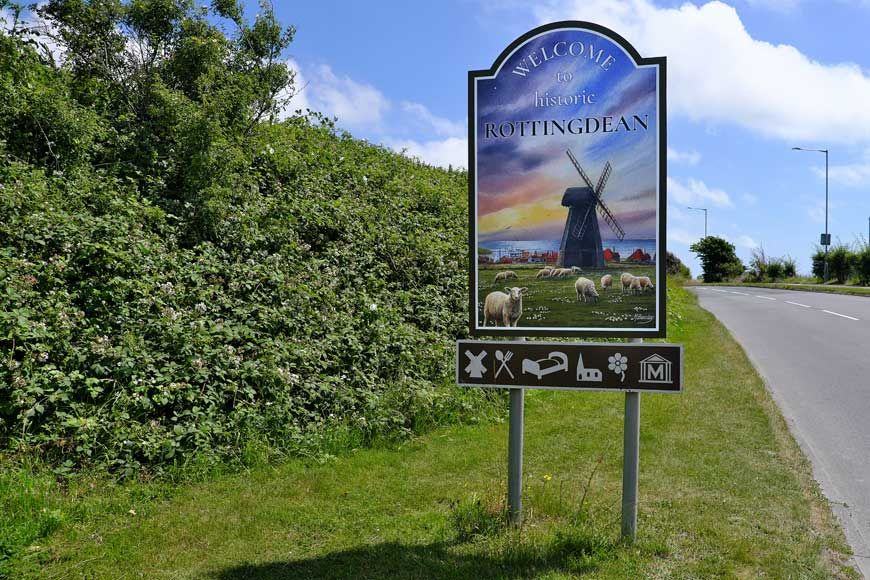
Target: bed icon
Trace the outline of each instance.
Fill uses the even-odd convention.
[[[534,375],[540,380],[544,376],[552,374],[561,371],[568,372],[568,359],[566,354],[561,352],[550,352],[547,358],[536,360],[524,359],[522,365],[522,372]]]

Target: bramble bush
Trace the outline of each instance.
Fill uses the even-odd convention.
[[[315,114],[277,119],[281,96],[292,90],[292,74],[279,57],[293,35],[280,27],[266,4],[251,25],[233,0],[214,2],[216,16],[235,23],[236,34],[227,38],[201,8],[183,0],[91,3],[52,0],[39,8],[54,25],[67,57],[60,66],[23,31],[0,27],[0,86],[9,97],[0,102],[0,431],[0,452],[38,455],[62,472],[93,464],[126,476],[196,459],[242,461],[253,450],[306,455],[415,433],[446,421],[473,420],[503,412],[500,395],[453,387],[453,340],[467,331],[466,174],[433,168],[339,132],[329,120]],[[146,61],[124,50],[127,33],[142,45]]]
[[[473,416],[483,394],[452,389],[452,340],[466,332],[465,176],[430,168],[297,118],[272,128],[273,171],[282,183],[273,195],[255,197],[224,216],[217,240],[184,245],[186,222],[138,196],[134,185],[84,169],[58,178],[5,157],[0,167],[0,240],[0,278],[4,287],[0,328],[3,363],[0,368],[0,436],[5,447],[34,447],[47,456],[73,464],[95,461],[130,470],[165,462],[196,451],[232,456],[249,439],[261,439],[278,449],[304,452],[327,430],[345,424],[366,439],[425,428],[452,415]]]

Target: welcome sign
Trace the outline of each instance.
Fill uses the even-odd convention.
[[[579,335],[660,337],[665,335],[665,206],[666,163],[665,58],[642,58],[623,37],[599,25],[582,22],[560,22],[534,29],[513,42],[495,61],[490,69],[469,72],[470,311],[472,335]]]

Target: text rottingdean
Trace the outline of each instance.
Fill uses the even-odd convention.
[[[631,132],[648,130],[649,115],[632,115],[631,117],[621,116],[580,117],[569,119],[506,121],[498,123],[484,123],[484,139],[508,139],[513,137],[540,136],[574,134],[612,133],[625,131]]]

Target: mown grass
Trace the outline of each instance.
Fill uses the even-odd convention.
[[[712,283],[704,285],[719,286],[749,286],[811,292],[839,294],[862,296],[870,296],[870,287],[860,286],[825,284],[793,283],[775,283],[736,282],[732,283]]]
[[[503,423],[442,428],[395,448],[354,450],[324,464],[296,463],[254,467],[245,473],[209,477],[173,488],[167,483],[141,482],[118,485],[85,476],[61,486],[51,478],[18,471],[5,474],[3,517],[29,496],[31,518],[47,510],[57,510],[57,529],[33,533],[33,544],[5,564],[10,578],[289,578],[569,578],[587,575],[599,578],[858,578],[842,561],[848,548],[795,442],[746,356],[723,327],[686,292],[677,288],[670,292],[669,340],[685,344],[686,386],[682,395],[644,395],[641,407],[641,466],[638,541],[631,545],[619,541],[623,397],[618,394],[536,391],[527,393],[524,486],[525,523],[517,529],[504,524],[507,425]],[[27,487],[28,477],[41,483]]]
[[[541,265],[520,265],[498,266],[480,269],[478,283],[478,309],[481,325],[483,321],[483,301],[490,292],[503,291],[506,286],[528,287],[528,293],[523,300],[523,314],[518,326],[534,327],[575,326],[610,328],[641,327],[655,327],[655,293],[650,291],[637,296],[622,292],[619,278],[623,272],[629,272],[637,276],[648,276],[655,285],[655,266],[624,264],[600,269],[586,269],[581,273],[559,279],[535,278]],[[580,275],[594,281],[600,300],[596,303],[585,303],[576,300],[575,282]],[[600,279],[605,273],[614,276],[614,287],[607,291],[601,288]],[[517,273],[517,278],[495,282],[495,276],[506,269]]]

